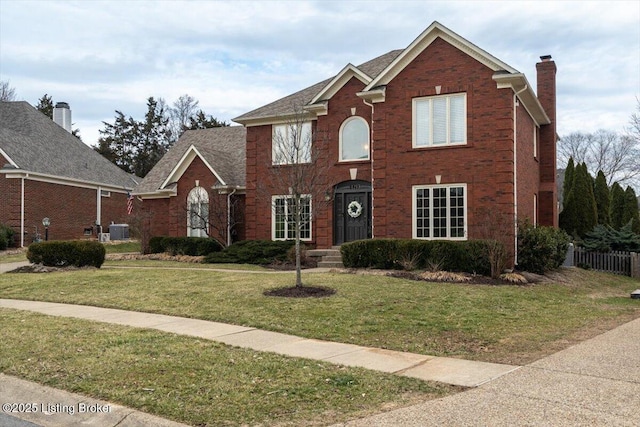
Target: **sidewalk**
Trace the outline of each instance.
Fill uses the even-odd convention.
[[[422,355],[305,338],[246,327],[201,320],[156,314],[86,306],[45,302],[0,299],[0,307],[39,312],[43,314],[84,319],[136,327],[146,328],[217,341],[226,344],[261,351],[268,351],[287,356],[306,358],[349,366],[353,366],[427,380],[469,387],[476,387],[519,368],[515,366]]]

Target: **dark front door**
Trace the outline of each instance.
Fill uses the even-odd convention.
[[[362,181],[349,181],[336,186],[334,198],[334,243],[337,245],[351,241],[371,238],[371,187],[370,183]]]

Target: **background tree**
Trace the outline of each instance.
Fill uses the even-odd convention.
[[[632,137],[628,134],[622,135],[615,132],[604,130],[599,130],[594,133],[588,133],[576,132],[560,138],[558,145],[558,160],[559,164],[567,163],[571,157],[577,163],[586,163],[589,169],[594,171],[602,170],[610,185],[616,181],[623,183],[636,183],[636,178],[640,177],[640,141]]]
[[[201,109],[195,115],[189,118],[189,122],[185,129],[186,130],[204,129],[218,127],[225,127],[230,125],[227,122],[219,120],[210,115],[206,115]]]
[[[17,94],[16,96],[15,88],[14,88],[10,85],[10,81],[0,81],[0,102],[6,102],[15,101]]]
[[[575,170],[574,159],[570,156],[565,170],[562,195],[563,207],[564,208],[566,207],[566,203],[567,197],[570,192],[573,185]]]
[[[174,143],[188,127],[191,118],[197,113],[198,109],[199,101],[187,94],[184,94],[177,99],[168,110],[170,121],[169,123]]]
[[[594,228],[597,223],[597,214],[595,198],[593,190],[593,180],[589,174],[585,162],[575,168],[573,183],[569,192],[565,199],[565,206],[560,215],[560,224],[561,228],[571,235],[583,236]]]
[[[597,213],[597,223],[603,225],[608,225],[611,223],[610,214],[610,193],[607,185],[606,178],[603,172],[599,171],[596,178],[594,186],[594,191]]]
[[[631,229],[635,234],[640,234],[640,214],[638,204],[638,199],[635,192],[631,186],[628,186],[625,191],[624,196],[624,208],[622,220],[624,224],[631,223]]]
[[[624,219],[625,201],[625,192],[618,182],[615,182],[611,188],[611,200],[610,211],[611,225],[614,229],[618,230],[625,225]]]
[[[37,106],[36,104],[36,109],[44,114],[48,117],[53,120],[54,105],[52,99],[52,97],[45,93],[39,100]]]

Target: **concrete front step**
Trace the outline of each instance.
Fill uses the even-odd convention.
[[[307,253],[308,256],[312,257],[321,258],[318,262],[317,266],[323,268],[344,268],[342,261],[342,257],[339,249],[334,248],[330,249],[322,249],[308,250]]]
[[[320,268],[344,268],[344,266],[342,262],[321,261],[317,263],[317,267]]]
[[[333,256],[341,256],[340,250],[332,249],[314,249],[312,250],[307,250],[307,255],[310,256],[314,257]]]

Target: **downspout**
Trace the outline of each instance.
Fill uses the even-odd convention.
[[[227,194],[227,246],[230,246],[232,244],[231,231],[231,196],[232,196],[236,193],[237,189],[238,188],[234,188],[233,191]]]
[[[102,191],[100,186],[98,186],[97,190],[96,211],[96,222],[95,222],[98,229],[101,228],[101,193]],[[100,238],[99,234],[97,238]]]
[[[371,235],[372,233],[371,239],[375,238],[374,227],[374,169],[373,149],[374,135],[373,127],[374,121],[374,111],[375,111],[373,103],[368,103],[363,97],[363,103],[371,108],[371,115],[370,138],[370,162],[371,184]]]
[[[21,177],[21,217],[20,221],[21,235],[21,239],[20,246],[24,248],[24,239],[25,229],[24,225],[25,219],[24,215],[25,209],[25,177]]]
[[[517,237],[518,231],[518,215],[517,208],[518,210],[517,173],[517,117],[518,95],[528,89],[528,85],[524,85],[522,89],[514,93],[513,97],[514,133],[514,146],[513,151],[514,161],[513,165],[514,183],[514,264],[517,265],[518,261],[518,241]]]

